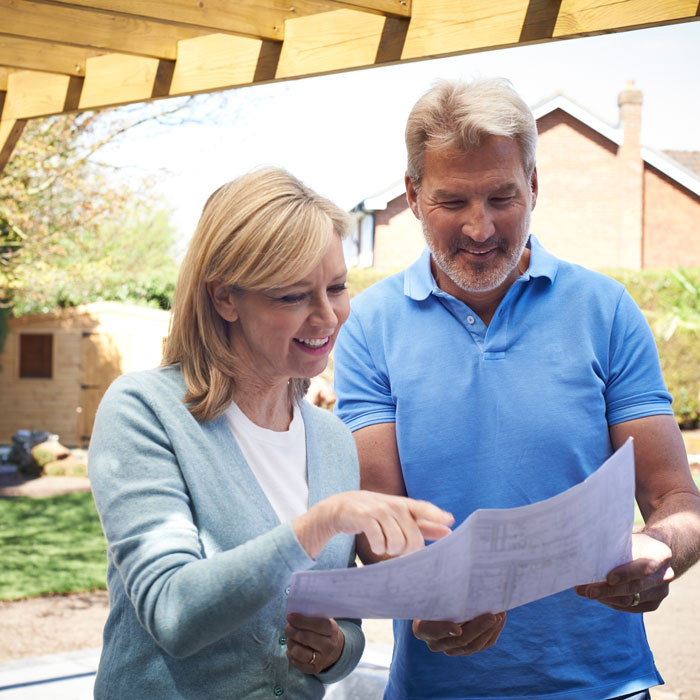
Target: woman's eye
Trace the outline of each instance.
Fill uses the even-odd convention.
[[[279,298],[279,301],[286,303],[297,303],[303,300],[305,296],[304,294],[288,294],[290,295],[285,295]]]
[[[340,284],[329,287],[328,291],[333,294],[340,294],[346,291],[347,287],[345,283]]]

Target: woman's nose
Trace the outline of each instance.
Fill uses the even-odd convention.
[[[315,305],[312,314],[313,322],[318,326],[330,326],[335,327],[337,320],[337,316],[328,296],[319,299]]]

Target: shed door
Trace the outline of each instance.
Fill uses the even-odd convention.
[[[81,339],[80,356],[80,391],[79,440],[82,445],[89,443],[96,412],[103,395],[113,380],[122,374],[122,354],[120,347],[129,342],[129,336],[120,337],[116,335],[84,332]]]

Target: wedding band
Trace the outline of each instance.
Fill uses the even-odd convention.
[[[640,593],[636,592],[633,597],[633,600],[630,607],[634,607],[640,604]]]
[[[309,665],[314,665],[316,658],[316,651],[314,650],[312,650],[312,655]]]

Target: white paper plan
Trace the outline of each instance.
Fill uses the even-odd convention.
[[[609,570],[631,559],[635,485],[633,446],[631,437],[595,472],[584,481],[549,499],[517,508],[477,510],[448,536],[412,554],[358,568],[297,572],[292,575],[286,610],[313,616],[330,617],[416,619],[466,621],[484,613],[508,610],[575,586],[603,580]]]

